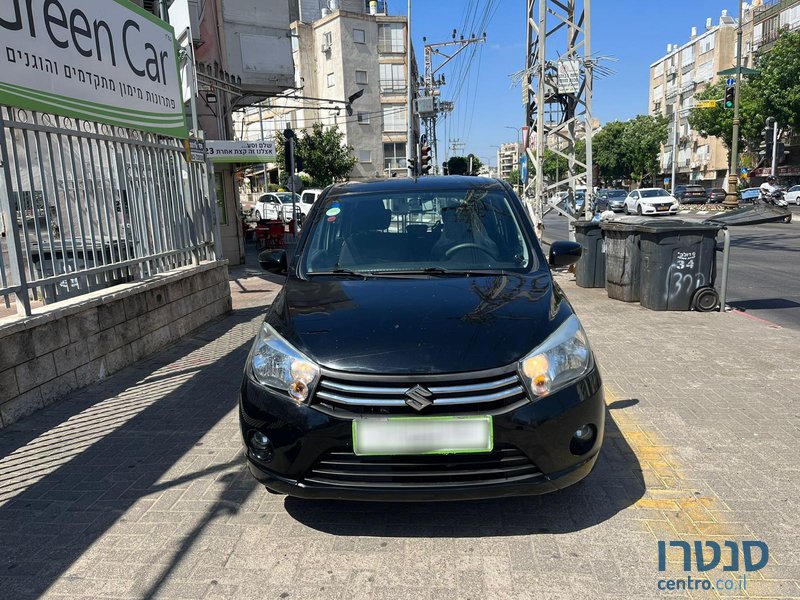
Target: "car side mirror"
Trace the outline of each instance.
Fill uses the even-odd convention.
[[[282,249],[276,250],[266,250],[260,253],[258,257],[259,264],[263,270],[278,273],[285,271],[288,267],[288,263],[286,251]]]
[[[549,263],[552,268],[561,268],[569,266],[575,263],[580,259],[582,252],[582,248],[580,244],[576,242],[566,241],[558,241],[551,244],[549,255]]]

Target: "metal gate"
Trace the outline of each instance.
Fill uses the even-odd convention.
[[[128,281],[133,281],[219,257],[215,192],[204,157],[189,160],[182,140],[115,126],[0,106],[0,236],[0,292],[7,313],[15,302],[17,314],[31,315],[31,301],[47,304]]]

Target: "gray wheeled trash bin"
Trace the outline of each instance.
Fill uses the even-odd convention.
[[[718,305],[719,297],[714,287],[716,272],[716,238],[723,225],[709,222],[699,223],[675,219],[665,220],[652,220],[638,226],[641,263],[640,302],[642,306],[654,310],[688,310],[692,308],[702,311],[714,310]]]
[[[584,220],[574,222],[576,240],[582,246],[582,254],[576,265],[576,282],[578,286],[586,288],[601,288],[606,286],[606,252],[602,229],[599,222]]]
[[[610,221],[601,222],[601,228],[605,236],[606,254],[606,289],[609,297],[627,302],[636,302],[640,300],[640,275],[639,236],[637,225],[652,220],[641,217],[624,217]]]

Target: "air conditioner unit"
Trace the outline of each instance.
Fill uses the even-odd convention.
[[[321,50],[323,53],[327,53],[331,51],[332,47],[330,43],[323,42],[321,46]]]
[[[698,168],[699,167],[699,163],[696,161],[692,161],[690,165],[691,168],[694,169]]]
[[[667,69],[667,74],[673,76],[677,74],[677,67],[673,66],[672,66]]]

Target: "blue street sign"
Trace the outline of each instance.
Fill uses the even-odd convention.
[[[735,85],[735,79],[732,77],[728,77],[726,80],[726,84],[727,86],[731,86]]]
[[[520,161],[521,165],[521,181],[526,183],[528,176],[528,159],[526,154],[522,156]]]

